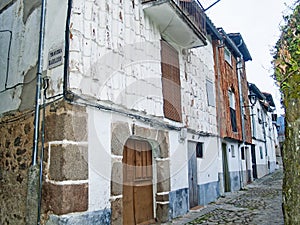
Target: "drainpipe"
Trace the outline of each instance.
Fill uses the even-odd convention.
[[[216,58],[216,65],[217,81],[216,96],[218,96],[220,102],[216,103],[219,105],[217,113],[217,127],[218,135],[217,142],[219,147],[220,147],[219,151],[221,151],[221,156],[223,153],[222,149],[221,132],[221,125],[222,127],[221,118],[221,112],[220,108],[223,104],[220,103],[222,102],[221,99],[222,95],[220,94],[221,90],[221,80],[220,82],[221,76],[220,66],[219,57],[219,49],[223,47],[223,39],[222,41],[221,39],[220,44],[218,40],[218,42],[216,48],[215,46]],[[220,188],[220,195],[223,196],[224,196],[224,192],[225,182],[223,178],[223,186],[219,181]],[[223,167],[223,163],[224,163],[222,159],[222,169]],[[221,177],[218,177],[219,180],[220,181],[221,181]],[[223,172],[224,174],[224,171]]]
[[[39,133],[40,113],[41,92],[42,73],[43,69],[43,49],[44,41],[45,21],[45,0],[42,0],[41,13],[40,29],[39,42],[38,58],[37,69],[36,89],[35,104],[35,108],[34,129],[34,140],[33,147],[32,162],[32,166],[35,166],[37,162],[38,145]]]
[[[38,55],[37,69],[36,86],[35,104],[34,127],[33,148],[31,165],[29,169],[28,178],[27,200],[26,211],[26,225],[39,224],[38,217],[38,209],[39,205],[38,201],[39,195],[39,168],[37,164],[38,145],[39,141],[40,115],[41,91],[42,76],[43,66],[43,48],[44,42],[45,20],[46,4],[46,0],[41,0],[41,10],[39,38]]]
[[[74,96],[70,90],[68,90],[69,86],[69,55],[70,37],[70,23],[72,8],[72,0],[68,0],[68,4],[66,21],[65,36],[65,50],[64,65],[64,69],[63,94],[65,100],[71,102],[73,101]]]

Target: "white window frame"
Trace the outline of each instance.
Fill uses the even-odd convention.
[[[212,81],[208,79],[206,79],[206,86],[207,100],[208,106],[210,106],[215,107],[216,105],[215,99],[214,85],[213,81]]]
[[[235,96],[234,92],[230,89],[228,90],[229,104],[230,108],[234,109],[234,111],[236,107],[235,106]]]
[[[231,66],[232,66],[232,55],[228,48],[226,46],[224,49],[224,58],[227,63]]]
[[[237,156],[235,154],[235,150],[234,145],[231,145],[231,150],[232,158],[235,158]]]

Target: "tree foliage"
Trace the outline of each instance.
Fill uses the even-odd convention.
[[[298,0],[298,5],[294,8],[294,12],[289,16],[286,16],[285,19],[287,23],[282,29],[282,33],[280,38],[276,45],[276,53],[274,57],[275,71],[274,78],[276,79],[279,86],[285,97],[299,97],[300,91],[300,43],[300,5]]]
[[[284,169],[283,192],[283,208],[285,224],[289,225],[300,224],[300,1],[298,0],[295,4],[293,13],[285,18],[287,23],[282,29],[282,34],[275,47],[276,50],[273,61],[275,68],[274,78],[279,86],[283,97],[283,103],[285,110],[285,135],[286,139],[283,148],[283,163]]]

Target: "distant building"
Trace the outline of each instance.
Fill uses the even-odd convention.
[[[285,140],[285,115],[278,116],[277,121],[278,137],[280,149],[280,151],[279,151],[275,154],[280,155],[281,155],[283,148],[283,143]]]
[[[251,115],[252,137],[251,156],[252,154],[252,170],[254,178],[259,178],[269,173],[274,171],[276,167],[276,147],[278,142],[276,125],[273,122],[272,117],[272,113],[275,109],[275,105],[271,94],[261,92],[255,84],[249,83],[249,89],[250,93],[256,96],[257,100],[256,104],[251,108]]]

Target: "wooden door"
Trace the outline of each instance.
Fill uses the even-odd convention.
[[[125,225],[148,224],[153,223],[154,219],[153,212],[153,192],[152,177],[153,179],[152,170],[152,152],[151,147],[149,143],[145,141],[135,140],[129,139],[124,147],[123,160],[122,159],[123,165],[123,224]]]
[[[246,170],[247,178],[247,183],[251,183],[251,168],[250,155],[250,151],[249,147],[245,147],[245,156],[246,164],[246,168],[247,172]]]
[[[230,178],[229,170],[228,165],[228,160],[226,144],[222,144],[222,150],[223,166],[223,171],[224,187],[224,192],[229,192],[231,191]]]
[[[188,170],[189,188],[189,200],[190,208],[192,208],[198,205],[198,195],[197,176],[197,167],[196,148],[196,143],[190,142],[188,144]]]

